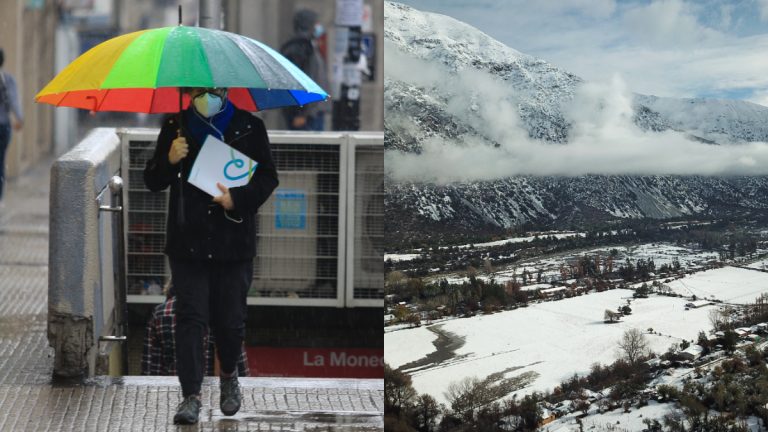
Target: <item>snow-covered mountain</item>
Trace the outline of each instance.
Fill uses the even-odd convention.
[[[678,130],[682,130],[711,141],[720,143],[732,141],[768,141],[768,108],[753,103],[735,100],[695,99],[679,99],[640,95],[636,95],[635,100],[637,106],[646,108],[653,112],[658,113],[665,123]]]
[[[584,83],[579,77],[543,61],[510,48],[467,24],[446,16],[423,12],[398,3],[385,2],[385,46],[387,50],[385,73],[385,148],[389,151],[421,152],[424,141],[432,139],[458,143],[467,140],[479,140],[493,146],[499,146],[498,123],[519,124],[530,138],[555,145],[567,145],[572,125],[563,111]],[[389,220],[401,221],[396,229],[417,232],[450,229],[470,232],[481,227],[507,228],[529,222],[554,226],[567,226],[587,221],[642,217],[662,218],[701,214],[716,214],[737,208],[765,209],[768,205],[768,180],[764,177],[605,176],[590,175],[573,177],[518,177],[441,185],[396,181],[388,177],[386,184],[386,210]],[[698,99],[679,99],[634,95],[632,121],[644,131],[676,130],[703,143],[722,145],[751,141],[768,141],[768,108],[747,102]],[[502,108],[499,115],[490,116],[484,109],[490,99]],[[504,102],[515,108],[508,115],[503,112]]]
[[[421,12],[402,4],[385,2],[385,41],[405,56],[425,62],[454,73],[473,71],[485,71],[503,81],[509,88],[508,97],[517,104],[518,114],[532,137],[554,142],[565,142],[568,126],[560,109],[562,103],[573,98],[574,92],[581,79],[544,61],[521,53],[499,42],[482,32],[464,23],[443,15]],[[418,87],[396,79],[385,68],[385,123],[393,128],[400,141],[389,144],[403,144],[408,149],[418,148],[418,142],[426,136],[437,134],[455,137],[463,133],[478,134],[476,130],[468,125],[467,119],[475,117],[477,104],[468,103],[464,113],[447,106],[450,90],[430,85]],[[466,85],[471,93],[473,83]],[[417,133],[412,135],[407,130]]]

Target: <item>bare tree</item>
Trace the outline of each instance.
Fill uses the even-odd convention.
[[[723,325],[725,329],[734,329],[733,316],[736,311],[735,306],[727,305],[723,307],[721,313],[721,317]]]
[[[388,273],[385,280],[385,286],[388,292],[392,291],[397,292],[404,286],[407,281],[407,276],[403,272],[395,270]]]
[[[604,313],[604,322],[608,323],[609,322],[613,323],[611,322],[617,321],[619,320],[620,314],[616,312],[606,309]]]
[[[464,379],[450,383],[444,395],[449,402],[453,411],[463,416],[469,417],[475,409],[481,406],[483,402],[481,381],[476,377],[465,377]]]
[[[385,392],[385,411],[396,414],[400,418],[411,408],[413,401],[418,395],[412,386],[412,384],[410,376],[397,370],[391,369],[389,365],[385,364]]]
[[[470,266],[467,267],[466,272],[466,277],[470,278],[472,277],[476,277],[478,272],[476,268],[470,265]]]
[[[483,267],[484,271],[488,274],[492,274],[494,271],[494,269],[491,261],[490,258],[485,258],[483,262]]]
[[[634,365],[644,357],[649,352],[648,341],[640,329],[631,329],[626,331],[625,331],[621,339],[618,344],[619,352],[629,363]]]
[[[726,306],[721,309],[711,309],[708,313],[708,318],[713,327],[716,330],[714,331],[732,329],[732,316],[734,312],[734,308],[731,306]]]
[[[419,431],[432,432],[436,430],[436,422],[440,413],[440,407],[434,398],[427,394],[422,394],[416,398],[414,410],[415,417],[418,428]]]
[[[720,311],[717,309],[711,308],[708,313],[708,318],[710,323],[715,331],[719,331],[721,326],[722,326],[721,315]]]

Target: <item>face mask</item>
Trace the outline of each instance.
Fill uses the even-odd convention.
[[[221,111],[223,104],[222,98],[216,95],[206,92],[194,98],[193,102],[194,106],[198,113],[207,118],[211,117]]]
[[[315,25],[314,30],[314,35],[313,33],[314,38],[320,38],[324,33],[324,29],[323,25],[318,23],[318,24]]]

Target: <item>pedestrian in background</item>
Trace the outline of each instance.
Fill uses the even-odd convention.
[[[16,132],[23,127],[23,117],[21,105],[19,100],[16,82],[12,75],[2,70],[4,62],[4,51],[0,47],[0,205],[2,201],[5,179],[5,158],[9,144],[11,140],[11,125]],[[15,119],[11,123],[11,113],[13,113]]]
[[[176,290],[176,363],[183,399],[174,417],[174,424],[197,424],[201,407],[201,386],[204,374],[203,341],[208,325],[216,338],[216,351],[221,366],[220,383],[220,409],[226,415],[234,415],[241,407],[241,394],[237,378],[237,362],[243,345],[247,308],[246,297],[253,278],[253,260],[256,249],[255,215],[260,206],[268,199],[278,184],[277,172],[271,156],[267,132],[263,121],[250,113],[235,107],[227,98],[227,88],[187,88],[185,92],[192,98],[189,107],[178,116],[172,116],[165,120],[158,137],[154,154],[145,167],[144,180],[148,189],[156,193],[170,187],[167,216],[165,253],[169,259],[172,277]],[[213,197],[187,181],[192,167],[206,139],[210,134],[259,163],[247,185],[229,188],[217,183],[221,195]]]
[[[281,47],[281,54],[286,57],[323,88],[328,88],[326,65],[322,55],[318,48],[317,41],[324,33],[324,28],[318,21],[318,13],[308,9],[301,9],[295,13],[293,21],[295,35]],[[283,110],[288,129],[297,130],[320,131],[324,130],[324,120],[326,104],[319,103],[303,107],[291,107]]]
[[[164,289],[165,301],[155,307],[146,328],[141,366],[142,375],[174,376],[177,374],[175,341],[176,325],[176,293],[170,281]],[[206,334],[204,361],[205,376],[214,376],[215,337],[209,330]],[[247,354],[243,346],[238,363],[238,376],[244,377],[249,375]]]

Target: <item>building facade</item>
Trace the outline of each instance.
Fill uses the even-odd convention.
[[[55,0],[2,0],[0,6],[0,44],[6,54],[3,70],[13,75],[17,82],[24,115],[24,129],[15,133],[6,157],[6,174],[10,179],[40,160],[51,155],[54,147],[52,139],[53,121],[53,112],[51,108],[34,103],[34,95],[54,76],[54,37],[58,19]]]

